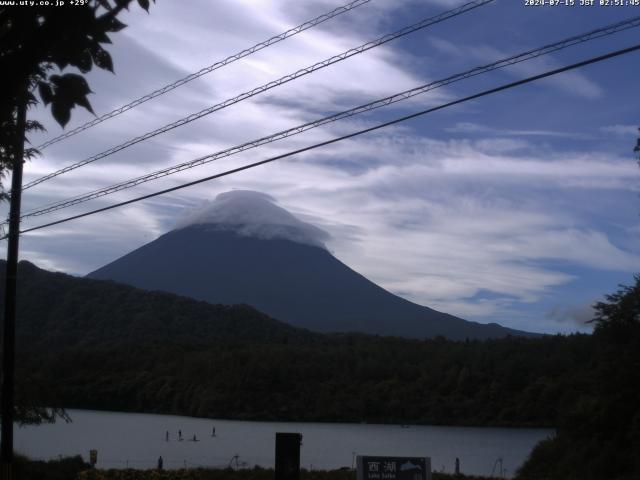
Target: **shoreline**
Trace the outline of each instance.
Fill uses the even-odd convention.
[[[272,419],[259,419],[244,417],[202,417],[170,412],[156,411],[110,410],[95,408],[69,407],[56,407],[61,408],[68,412],[73,411],[92,412],[96,413],[107,414],[111,413],[117,414],[153,415],[160,416],[185,418],[197,420],[261,423],[265,424],[270,423],[283,423],[317,425],[358,425],[381,426],[396,426],[404,428],[419,427],[467,428],[525,430],[557,430],[557,426],[534,424],[515,424],[506,422],[501,424],[465,423],[454,424],[444,423],[421,423],[393,422],[346,420],[329,420],[325,421],[321,420],[310,420]]]

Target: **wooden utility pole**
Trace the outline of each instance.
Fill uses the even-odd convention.
[[[4,305],[2,375],[0,415],[1,415],[0,456],[0,479],[5,480],[12,480],[13,446],[14,399],[15,369],[15,333],[17,272],[19,236],[22,181],[24,154],[24,142],[26,127],[26,115],[27,105],[26,98],[22,97],[18,106],[16,122],[16,141],[13,159],[7,254]]]

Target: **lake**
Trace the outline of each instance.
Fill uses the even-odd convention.
[[[177,416],[77,410],[67,410],[74,422],[15,428],[15,450],[33,458],[46,459],[79,454],[88,460],[90,448],[98,451],[98,468],[155,468],[159,455],[163,457],[165,468],[196,467],[200,466],[225,467],[229,465],[274,467],[275,432],[296,432],[302,434],[301,467],[309,469],[332,469],[352,466],[356,455],[430,456],[434,470],[452,472],[456,456],[460,459],[461,471],[468,474],[488,475],[500,471],[499,458],[507,476],[511,476],[524,461],[537,442],[554,433],[548,429],[525,429],[357,424],[262,422],[218,420]],[[178,430],[183,434],[183,441],[178,441]],[[169,430],[169,442],[165,439]]]

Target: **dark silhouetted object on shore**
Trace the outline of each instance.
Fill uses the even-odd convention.
[[[298,433],[276,433],[275,466],[275,480],[299,480],[300,474],[300,447],[302,440],[302,435]]]

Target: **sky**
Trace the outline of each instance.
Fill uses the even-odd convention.
[[[589,332],[593,304],[640,272],[640,171],[633,153],[639,127],[637,93],[640,56],[638,52],[435,112],[425,116],[246,171],[104,213],[23,235],[20,256],[43,268],[84,275],[175,228],[222,192],[238,189],[262,192],[301,220],[328,232],[327,248],[340,260],[390,291],[418,303],[474,321],[495,322],[512,328],[549,333]],[[512,55],[640,14],[640,7],[526,6],[522,0],[497,0],[482,7],[351,58],[230,107],[25,191],[23,211],[208,154]],[[93,71],[87,77],[93,91],[90,101],[99,115],[347,2],[336,0],[193,0],[186,2],[159,0],[147,13],[135,6],[121,18],[129,27],[113,35],[110,49],[116,72]],[[25,166],[25,182],[34,179],[267,82],[464,3],[451,0],[372,0],[363,6],[209,74],[96,127],[49,147]],[[393,106],[326,126],[91,202],[23,222],[23,229],[141,195],[323,141],[550,69],[636,44],[639,28],[634,29],[432,91]],[[28,118],[40,120],[49,131],[29,138],[34,145],[63,132],[45,108],[30,109]],[[76,108],[67,130],[92,119],[92,114]]]

